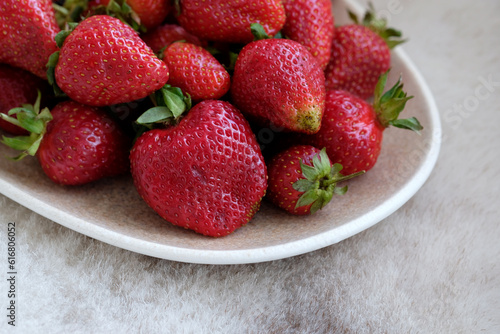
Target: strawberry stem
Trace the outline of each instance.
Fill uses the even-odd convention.
[[[41,92],[38,92],[38,96],[34,105],[23,105],[23,107],[15,108],[11,109],[7,114],[0,113],[0,118],[6,121],[16,125],[30,132],[28,136],[7,137],[3,136],[1,142],[6,145],[14,149],[22,151],[22,153],[17,156],[12,158],[14,160],[19,160],[28,155],[34,156],[36,153],[46,131],[47,123],[52,120],[52,116],[48,108],[45,108],[40,111]],[[15,114],[17,118],[11,117]]]
[[[384,39],[390,49],[394,48],[398,45],[407,41],[401,38],[402,32],[393,28],[387,27],[387,20],[384,18],[379,18],[376,16],[375,9],[373,3],[369,2],[368,5],[369,7],[364,16],[362,22],[358,19],[357,15],[350,11],[348,11],[348,15],[355,24],[360,24],[369,28],[376,33],[382,38]]]
[[[345,194],[349,190],[347,186],[337,188],[337,184],[365,173],[362,171],[345,176],[340,173],[343,167],[338,162],[332,165],[324,147],[319,153],[312,158],[313,166],[306,165],[301,160],[300,164],[304,179],[297,180],[293,185],[293,189],[304,193],[297,202],[295,208],[311,205],[310,212],[312,214],[326,206],[333,197],[334,194],[341,195]]]
[[[417,119],[413,117],[406,119],[398,119],[399,115],[404,109],[407,101],[414,97],[412,96],[407,96],[407,93],[403,89],[403,85],[401,76],[398,80],[388,91],[384,93],[385,88],[390,70],[382,74],[375,88],[374,95],[374,100],[373,107],[377,115],[377,118],[380,124],[385,128],[391,125],[400,128],[411,130],[418,133],[424,128]]]

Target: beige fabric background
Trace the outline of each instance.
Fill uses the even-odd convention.
[[[421,190],[397,212],[373,227],[343,242],[309,254],[272,262],[249,265],[219,266],[186,264],[156,259],[116,248],[71,231],[28,210],[0,195],[0,212],[1,268],[6,266],[7,222],[16,221],[18,236],[17,327],[13,330],[7,323],[7,285],[4,270],[0,268],[0,333],[438,333],[500,333],[500,166],[500,2],[496,0],[467,1],[395,0],[376,0],[375,7],[390,16],[391,25],[401,28],[410,39],[403,47],[422,72],[435,96],[441,112],[444,134],[441,154],[434,172]]]

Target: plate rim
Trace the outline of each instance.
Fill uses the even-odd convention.
[[[407,202],[423,185],[430,175],[437,161],[441,144],[441,123],[437,106],[429,87],[418,69],[401,48],[393,51],[405,65],[412,74],[416,83],[423,93],[423,100],[427,102],[429,118],[433,132],[431,136],[431,145],[424,161],[408,182],[384,202],[361,216],[345,224],[309,237],[278,245],[240,250],[217,250],[195,249],[155,243],[138,238],[131,237],[95,224],[90,224],[84,220],[50,206],[48,207],[36,197],[27,194],[0,178],[0,184],[3,194],[25,207],[59,224],[77,232],[111,245],[137,253],[163,259],[187,263],[224,265],[235,264],[243,264],[265,262],[292,257],[321,249],[346,239],[378,223],[393,213]]]

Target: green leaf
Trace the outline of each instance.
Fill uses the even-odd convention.
[[[4,144],[14,149],[24,151],[28,149],[32,144],[32,141],[31,141],[29,136],[23,136],[9,137],[3,136],[2,141]]]
[[[301,162],[300,164],[303,175],[305,178],[311,181],[315,181],[317,178],[318,174],[315,168],[311,166],[305,164]]]
[[[380,76],[375,87],[374,94],[374,102],[375,110],[379,104],[384,92],[385,87],[387,82],[388,75],[390,71],[391,70],[388,70]]]
[[[23,128],[30,132],[36,133],[37,134],[41,134],[44,129],[45,125],[44,125],[43,121],[37,119],[37,118],[30,114],[25,112],[19,112],[21,113],[17,113],[17,118]]]
[[[326,152],[326,148],[324,148],[320,151],[319,155],[320,161],[320,168],[322,171],[322,177],[324,177],[328,175],[330,173],[331,169],[331,163],[329,158]]]
[[[164,101],[169,110],[171,111],[174,118],[178,118],[186,109],[187,107],[183,96],[180,96],[171,90],[164,90],[163,92],[162,90]]]
[[[410,117],[412,118],[404,119],[397,119],[390,122],[390,125],[395,126],[395,127],[404,129],[411,130],[419,134],[422,129],[423,131],[423,127],[420,123],[415,117]]]
[[[318,199],[318,195],[316,190],[315,189],[311,189],[313,190],[306,191],[299,199],[296,204],[295,208],[300,208],[298,207],[306,206],[311,204]]]
[[[382,126],[387,127],[390,125],[397,124],[397,127],[405,128],[405,122],[395,122],[398,118],[400,114],[404,109],[408,100],[412,99],[414,96],[407,96],[407,93],[403,89],[403,84],[401,76],[398,80],[389,90],[382,94],[382,93],[387,82],[387,78],[390,70],[380,76],[375,89],[373,107],[377,115],[378,120]]]
[[[343,186],[345,187],[335,187],[334,192],[337,195],[343,195],[347,192],[348,188],[348,186]]]
[[[56,84],[55,77],[55,68],[57,65],[59,58],[60,53],[61,52],[57,51],[50,55],[47,65],[48,70],[47,71],[48,83],[52,86]]]
[[[56,45],[59,47],[57,48],[62,48],[63,45],[66,38],[70,35],[72,31],[65,30],[61,30],[60,32],[56,34],[55,39]]]
[[[348,9],[348,14],[349,18],[354,22],[352,23],[359,24],[359,20],[356,14],[353,12],[349,10]]]
[[[269,39],[271,38],[267,33],[262,25],[258,23],[253,23],[250,25],[251,31],[254,37],[254,41],[265,39]]]
[[[142,124],[142,125],[154,123],[164,122],[173,116],[172,112],[166,107],[162,106],[158,106],[149,109],[139,117],[136,121],[138,124]]]
[[[313,187],[315,183],[309,180],[305,179],[299,179],[293,184],[293,188],[298,191],[301,192],[305,192],[309,190]]]
[[[344,167],[340,164],[339,163],[335,163],[335,165],[334,163],[331,169],[331,174],[332,176],[338,174],[343,168]]]
[[[22,127],[21,123],[16,119],[17,118],[11,117],[3,113],[0,113],[0,119],[1,119],[5,121],[20,127],[22,128]]]
[[[324,207],[324,202],[323,202],[319,199],[314,202],[313,203],[310,208],[310,214],[313,214]]]

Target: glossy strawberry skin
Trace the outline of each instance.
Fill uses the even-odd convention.
[[[268,163],[268,191],[266,197],[269,200],[275,205],[294,215],[307,215],[311,213],[310,209],[312,204],[295,208],[296,204],[303,193],[298,191],[293,188],[293,184],[297,181],[305,178],[300,165],[301,160],[305,165],[313,166],[312,162],[313,156],[320,154],[320,149],[310,145],[294,145],[282,151],[274,156]]]
[[[221,42],[236,43],[250,43],[254,38],[249,27],[253,23],[260,23],[264,28],[268,35],[273,36],[283,27],[286,19],[285,12],[281,0],[265,0],[261,1],[239,0],[214,0],[210,1],[186,0],[180,1],[181,9],[180,15],[177,17],[178,21],[186,30],[204,40]]]
[[[364,100],[345,91],[327,91],[325,111],[320,131],[312,136],[302,136],[299,142],[312,145],[318,148],[326,147],[326,151],[332,162],[342,164],[343,168],[342,173],[346,175],[361,171],[367,171],[374,167],[380,153],[383,136],[384,127],[378,122],[376,114],[372,106]]]
[[[0,112],[6,114],[7,114],[10,109],[20,107],[24,104],[33,104],[37,97],[37,90],[41,91],[43,96],[48,90],[48,85],[44,80],[27,71],[4,64],[0,64],[0,90],[3,94],[0,94]],[[27,131],[15,125],[0,119],[0,128],[14,135],[28,135]]]
[[[142,198],[163,218],[173,224],[213,237],[225,236],[248,222],[257,211],[267,186],[267,170],[259,147],[248,123],[237,109],[227,102],[208,100],[194,106],[178,125],[167,128],[148,131],[137,140],[130,154],[131,170],[135,185]]]
[[[390,68],[390,50],[386,42],[376,33],[366,26],[355,24],[336,27],[333,42],[332,54],[330,62],[325,70],[326,86],[327,90],[345,90],[363,99],[367,99],[372,96],[379,77]]]
[[[221,64],[206,50],[200,46],[188,43],[176,42],[169,46],[164,52],[164,60],[168,66],[170,74],[169,83],[172,86],[181,88],[184,93],[188,93],[193,101],[197,101],[211,99],[219,99],[227,93],[230,87],[231,80],[229,74]]]
[[[67,38],[64,42],[55,71],[55,76],[57,84],[71,99],[80,103],[95,106],[105,106],[137,100],[145,97],[164,86],[168,79],[168,69],[165,63],[156,57],[150,48],[142,41],[134,30],[117,19],[107,16],[97,15],[92,16],[81,22]]]
[[[306,47],[317,60],[321,68],[325,69],[331,57],[334,29],[334,18],[332,12],[332,4],[331,0],[319,0],[315,1],[303,0],[283,0],[286,16],[286,22],[281,32],[287,37],[300,43]]]
[[[59,30],[56,22],[51,0],[2,0],[0,7],[0,52],[0,63],[6,63],[26,70],[44,79],[48,78],[46,65],[50,56],[54,52],[58,50],[54,39]]]
[[[130,140],[124,134],[115,122],[101,109],[80,104],[73,101],[67,101],[59,103],[51,112],[53,120],[48,123],[46,132],[37,151],[37,157],[44,172],[53,182],[64,185],[80,185],[95,181],[105,177],[115,176],[126,173],[129,168],[128,154],[130,146]]]
[[[155,29],[150,31],[145,34],[141,35],[141,37],[146,44],[156,53],[160,52],[163,48],[167,47],[171,44],[178,41],[182,41],[201,46],[203,45],[199,38],[187,32],[184,28],[179,25],[175,24],[165,24],[160,26]]]
[[[324,108],[325,89],[323,72],[308,50],[298,42],[282,39],[264,39],[247,44],[238,55],[232,79],[231,94],[234,103],[246,116],[260,124],[274,126],[285,130],[312,134],[319,130]]]
[[[159,26],[163,22],[170,12],[172,8],[170,1],[160,0],[127,0],[127,2],[139,17],[142,25],[144,25],[148,31],[153,29]]]

